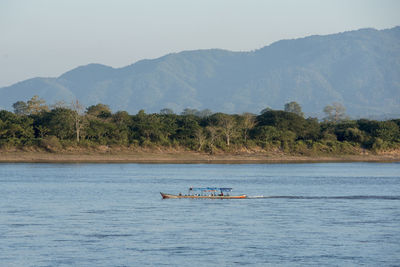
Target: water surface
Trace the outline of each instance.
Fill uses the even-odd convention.
[[[257,165],[155,164],[0,164],[0,266],[161,266],[165,265],[228,266],[242,265],[261,266],[341,266],[345,265],[394,266],[400,263],[400,163],[326,163],[322,164],[261,164]],[[239,200],[200,200],[196,199],[162,200],[159,192],[174,193],[185,193],[189,186],[200,187],[233,187],[236,194],[246,193],[251,199]]]

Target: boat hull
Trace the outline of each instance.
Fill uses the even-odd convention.
[[[205,196],[187,195],[179,195],[167,194],[160,192],[161,195],[163,199],[178,199],[182,198],[195,199],[243,199],[247,198],[247,195],[231,196]]]

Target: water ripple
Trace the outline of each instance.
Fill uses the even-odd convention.
[[[388,196],[368,195],[355,195],[353,196],[249,196],[246,198],[251,199],[306,199],[304,200],[311,199],[309,200],[320,199],[337,199],[358,200],[400,200],[400,196]]]

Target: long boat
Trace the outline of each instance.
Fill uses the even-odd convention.
[[[160,192],[161,195],[163,199],[178,199],[182,198],[197,199],[243,199],[247,198],[247,195],[243,194],[243,195],[232,196],[228,193],[232,191],[232,188],[216,188],[212,187],[202,188],[196,188],[190,187],[192,188],[189,188],[188,194],[182,194],[180,193],[176,195],[172,194],[168,194]]]

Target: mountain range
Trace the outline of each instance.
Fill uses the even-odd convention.
[[[391,29],[379,30],[369,28],[322,36],[312,36],[296,39],[279,41],[257,50],[245,52],[235,52],[217,49],[186,51],[166,55],[156,59],[139,61],[131,65],[120,68],[114,68],[99,64],[91,64],[75,68],[55,78],[32,78],[0,89],[0,108],[11,110],[12,104],[20,100],[26,101],[34,95],[38,95],[50,104],[59,101],[70,102],[77,99],[86,106],[102,103],[109,105],[113,111],[124,110],[134,114],[143,109],[148,113],[157,112],[166,107],[178,113],[186,108],[197,109],[209,109],[215,112],[236,113],[248,112],[259,113],[263,108],[283,109],[284,104],[293,101],[299,102],[307,116],[322,117],[324,107],[335,102],[341,103],[346,107],[348,115],[355,117],[374,117],[395,115],[400,114],[400,26]]]

